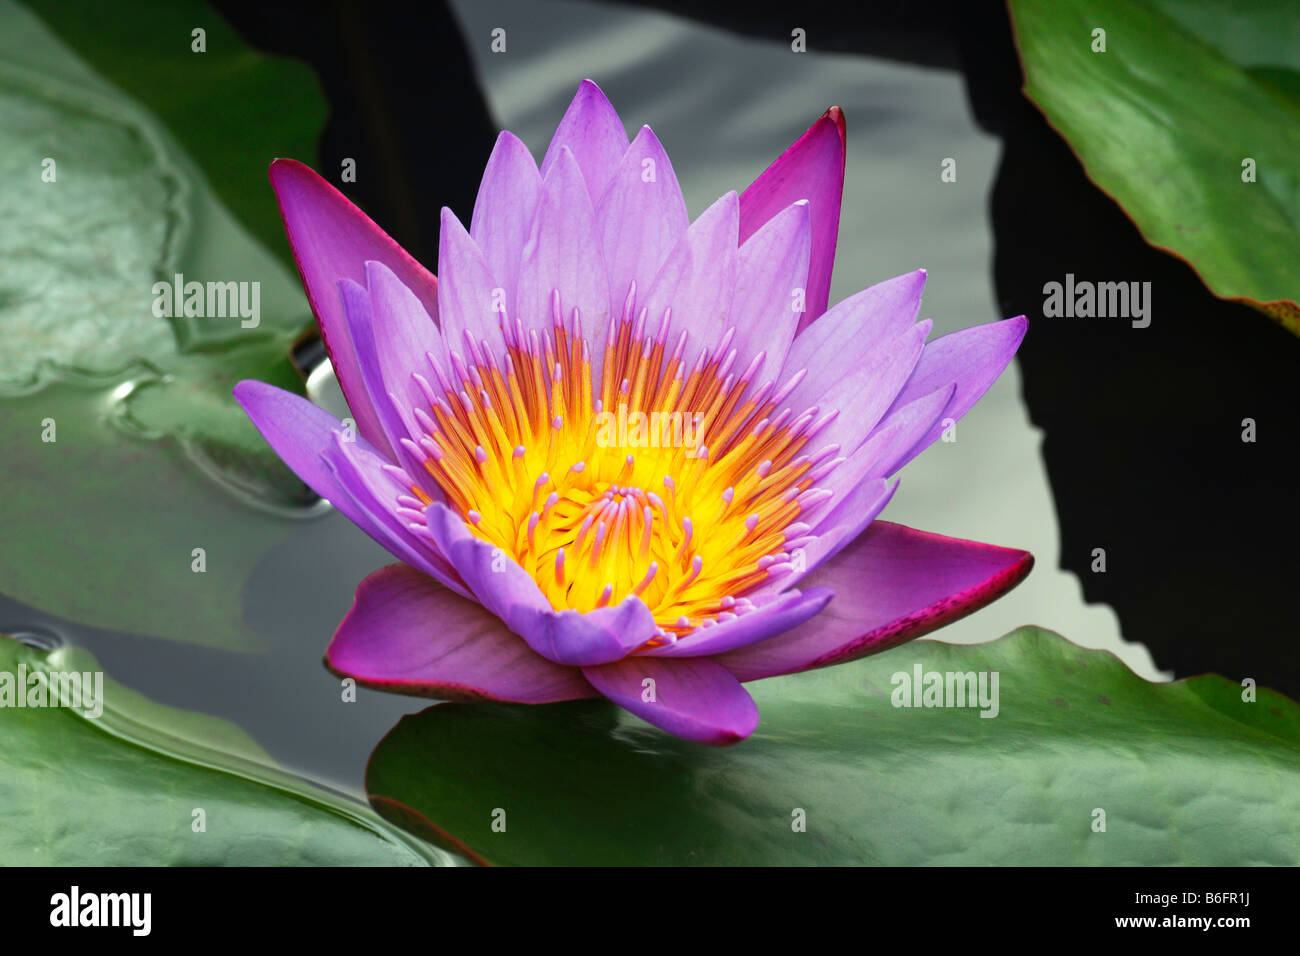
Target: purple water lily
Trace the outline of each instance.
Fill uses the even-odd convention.
[[[759,713],[743,682],[853,660],[918,636],[981,607],[1023,580],[1033,561],[1025,551],[954,539],[875,520],[898,486],[892,476],[972,406],[1007,365],[1027,329],[1023,316],[926,341],[932,322],[917,321],[924,271],[889,279],[827,308],[844,173],[845,126],[839,109],[830,109],[740,196],[730,191],[691,223],[669,158],[648,126],[632,138],[596,84],[582,82],[539,167],[518,137],[502,132],[488,162],[468,230],[444,208],[436,279],[316,173],[295,161],[277,160],[270,173],[310,302],[356,425],[342,423],[297,395],[249,380],[234,394],[273,448],[302,479],[401,561],[367,576],[327,650],[326,666],[368,687],[434,697],[542,703],[602,695],[669,733],[709,744],[734,743],[754,731]]]

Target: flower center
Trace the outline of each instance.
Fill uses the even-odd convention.
[[[753,607],[745,594],[794,568],[809,528],[796,519],[813,504],[831,494],[812,486],[840,461],[834,444],[810,456],[802,450],[836,413],[777,411],[803,373],[781,386],[751,381],[764,360],[762,353],[737,373],[732,329],[687,369],[683,363],[686,333],[670,338],[671,310],[665,313],[656,335],[645,334],[646,310],[633,317],[634,286],[621,316],[610,322],[599,391],[594,396],[589,347],[575,309],[572,332],[562,325],[558,294],[553,297],[553,326],[548,332],[505,326],[507,355],[500,364],[484,344],[466,340],[468,362],[453,350],[454,377],[448,381],[431,360],[437,385],[415,376],[429,404],[414,413],[425,434],[417,444],[425,467],[475,533],[514,557],[556,609],[593,610],[637,594],[648,606],[667,640],[733,617]],[[427,504],[430,496],[414,487],[414,495]]]

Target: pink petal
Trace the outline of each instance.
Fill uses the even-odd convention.
[[[825,363],[826,358],[850,351],[855,361],[902,334],[916,322],[926,278],[925,270],[916,270],[875,284],[839,302],[811,325],[799,331],[790,347],[785,366],[787,376],[800,370]]]
[[[816,521],[804,517],[800,520],[813,524],[814,533],[821,527],[842,523],[850,515],[856,513],[851,507],[845,507],[846,498],[865,482],[890,476],[897,470],[896,465],[939,418],[955,391],[955,385],[921,397],[897,410],[880,424],[866,441],[818,483],[818,487],[830,490],[833,496],[816,515]]]
[[[557,162],[563,149],[568,148],[575,157],[593,204],[600,198],[628,146],[628,140],[622,121],[604,94],[594,82],[584,78],[559,124],[548,148],[540,169],[542,177],[546,177]]]
[[[537,704],[594,696],[594,691],[577,669],[553,664],[531,651],[523,640],[510,633],[498,619],[475,602],[454,595],[421,573],[401,564],[382,568],[361,581],[352,606],[340,624],[325,655],[325,664],[338,675],[356,679],[361,685],[384,691],[447,699],[490,700]]]
[[[440,333],[417,300],[381,262],[367,262],[367,288],[345,278],[339,286],[364,383],[397,461],[420,488],[434,500],[445,500],[442,489],[423,466],[427,453],[411,450],[410,442],[422,433],[411,410],[426,403],[412,378],[416,372],[433,381],[434,374],[425,354],[445,352]]]
[[[278,159],[271,164],[269,176],[279,203],[290,245],[335,372],[362,436],[384,452],[391,452],[363,384],[338,292],[339,280],[364,281],[364,263],[369,259],[386,264],[415,295],[432,318],[437,321],[437,280],[352,203],[307,166],[294,160]]]
[[[505,290],[507,311],[513,316],[516,303],[518,276],[523,247],[530,233],[540,196],[542,183],[536,164],[526,146],[510,131],[502,131],[499,135],[483,175],[474,208],[469,233],[482,253],[489,271]]]
[[[701,627],[680,640],[638,652],[638,656],[668,658],[711,656],[764,640],[797,626],[820,611],[833,595],[824,588],[809,591],[789,590],[777,595],[758,597],[755,601],[756,607],[729,620],[707,627]]]
[[[732,312],[737,332],[732,344],[737,350],[740,369],[746,368],[753,357],[763,351],[765,358],[751,380],[756,387],[777,379],[795,335],[801,312],[794,310],[796,290],[802,290],[806,300],[811,237],[808,201],[801,200],[774,216],[741,245],[738,253],[737,286]]]
[[[878,520],[836,557],[805,579],[804,586],[830,587],[836,596],[823,611],[805,624],[775,638],[712,658],[744,681],[831,665],[872,654],[919,636],[983,607],[1018,584],[1031,570],[1034,558],[1027,552],[933,534]]]
[[[448,348],[469,359],[471,354],[466,335],[471,336],[475,345],[485,341],[494,354],[501,354],[504,348],[500,306],[509,307],[504,287],[492,273],[482,252],[449,208],[442,209],[439,254],[439,270],[442,275],[438,292],[443,337]]]
[[[611,664],[583,668],[584,677],[605,697],[644,720],[676,736],[710,745],[728,745],[748,737],[758,724],[758,710],[753,700],[731,673],[711,660],[700,658],[669,660],[634,657]]]
[[[398,514],[396,498],[400,494],[409,494],[413,484],[411,479],[376,453],[357,441],[350,441],[335,433],[331,446],[321,453],[341,486],[356,505],[391,536],[392,543],[384,545],[400,559],[431,576],[440,583],[466,597],[470,596],[457,572],[424,525]]]
[[[935,423],[940,421],[951,402],[957,388],[955,383],[945,387],[940,387],[892,411],[853,454],[847,465],[854,466],[858,459],[868,463],[863,478],[887,477],[898,471],[909,457],[909,453],[923,435],[927,434]]]
[[[560,319],[568,326],[575,308],[579,310],[583,331],[590,344],[593,364],[602,356],[610,315],[610,293],[604,260],[597,237],[594,208],[574,155],[565,146],[545,175],[541,199],[521,264],[516,314],[525,331],[536,329],[548,332],[554,325],[553,292],[559,291]]]
[[[309,486],[379,544],[400,559],[431,574],[443,575],[451,588],[461,589],[449,567],[432,545],[421,542],[385,508],[371,507],[372,498],[367,491],[360,502],[351,488],[359,481],[341,479],[333,461],[337,458],[335,442],[341,437],[343,426],[329,414],[302,397],[255,380],[245,380],[234,386],[235,397],[276,454]],[[359,454],[375,464],[387,461],[362,437],[353,436]]]
[[[795,410],[816,406],[824,413],[838,409],[838,415],[818,434],[818,446],[838,444],[842,453],[851,453],[868,437],[909,379],[923,351],[932,323],[923,319],[889,343],[863,351],[852,341],[841,344],[838,350],[829,349],[816,355],[807,367],[807,375],[786,401]]]
[[[426,524],[439,549],[454,566],[477,600],[516,632],[520,633],[519,616],[525,608],[548,609],[549,604],[533,579],[509,554],[471,533],[463,520],[445,504],[434,503],[425,510]]]
[[[532,578],[512,557],[471,532],[458,515],[437,502],[425,510],[429,532],[478,600],[525,640],[534,651],[555,663],[573,666],[596,665],[618,660],[653,637],[657,629],[648,607],[632,594],[616,605],[585,612],[553,609]]]
[[[956,392],[940,419],[897,464],[901,467],[938,439],[943,430],[942,419],[959,420],[979,399],[1000,375],[1015,353],[1027,330],[1028,324],[1024,315],[1013,318],[967,328],[939,338],[927,344],[910,378],[891,405],[890,414],[921,396],[956,383]]]
[[[648,309],[648,326],[655,329],[667,308],[673,310],[668,340],[674,341],[683,329],[689,333],[682,361],[688,375],[703,349],[713,347],[731,323],[731,310],[735,287],[738,249],[737,243],[738,202],[735,192],[730,192],[717,200],[696,219],[671,251],[640,304]]]
[[[898,488],[898,479],[891,482],[878,478],[864,481],[842,498],[832,513],[819,520],[813,531],[814,539],[803,548],[802,561],[805,571],[780,578],[774,583],[776,587],[784,588],[813,580],[813,573],[825,563],[832,560],[848,544],[858,538],[885,508]]]
[[[690,225],[687,209],[669,158],[650,128],[642,128],[628,148],[596,208],[597,228],[609,277],[612,314],[620,315],[631,283],[635,281],[643,298],[669,253]]]
[[[776,214],[802,198],[810,201],[811,253],[807,293],[807,310],[800,319],[799,328],[803,328],[826,311],[837,239],[845,166],[846,139],[844,117],[839,107],[832,107],[748,187],[740,198],[740,241],[744,242]]]

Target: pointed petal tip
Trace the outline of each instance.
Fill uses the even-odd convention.
[[[339,191],[326,180],[311,166],[294,158],[282,157],[277,157],[268,165],[268,178],[278,194],[281,184],[290,179],[306,180],[328,186],[335,192]]]
[[[600,86],[593,79],[585,78],[579,83],[575,93],[574,101],[580,99],[605,105],[617,115],[608,97]]]
[[[255,416],[259,406],[267,401],[276,402],[283,400],[285,396],[305,402],[309,401],[301,396],[257,379],[245,379],[236,383],[232,389],[232,395],[243,410],[257,421]]]
[[[1029,322],[1026,315],[1021,314],[992,324],[1004,327],[1010,331],[1009,347],[1012,354],[1016,353],[1029,329]]]
[[[716,210],[718,214],[724,214],[737,220],[737,228],[739,228],[739,219],[740,207],[739,194],[733,189],[723,194],[695,220],[703,219],[709,213]],[[738,237],[736,245],[739,246],[740,242]]]
[[[830,106],[823,115],[822,119],[827,119],[834,123],[842,141],[846,141],[846,122],[844,113],[841,107],[837,106]]]

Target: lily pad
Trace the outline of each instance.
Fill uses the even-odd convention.
[[[380,744],[367,767],[367,790],[374,808],[397,823],[474,861],[498,864],[560,864],[1227,865],[1300,863],[1300,705],[1267,689],[1247,703],[1243,687],[1217,675],[1157,685],[1140,679],[1108,652],[1080,648],[1051,632],[1027,626],[989,644],[958,646],[923,640],[857,663],[750,684],[763,716],[755,736],[731,748],[713,749],[671,738],[602,701],[539,707],[442,703],[401,721]],[[909,686],[920,673],[957,674],[998,675],[997,712],[976,706],[902,707],[893,704],[903,682]]]
[[[1214,295],[1252,305],[1300,335],[1300,172],[1294,158],[1300,154],[1300,100],[1295,76],[1300,54],[1294,10],[1275,2],[1233,7],[1219,0],[1156,3],[1151,0],[1011,0],[1009,8],[1025,74],[1025,91],[1078,156],[1090,180],[1119,203],[1149,243],[1187,261]],[[1104,31],[1105,51],[1100,53],[1096,30]]]
[[[329,107],[311,68],[297,59],[268,55],[249,47],[210,4],[199,0],[119,4],[107,18],[97,0],[27,0],[27,7],[94,70],[155,117],[186,154],[198,164],[223,206],[289,267],[293,265],[277,206],[267,191],[266,167],[275,156],[313,156]],[[202,51],[196,50],[195,30],[202,30]]]
[[[96,674],[98,666],[87,652],[64,647],[47,654],[0,635],[0,733],[0,865],[153,865],[426,865],[439,860],[438,854],[385,823],[365,807],[282,772],[240,728],[219,719],[163,707],[103,677],[102,698],[63,699],[82,706],[17,707],[3,692],[21,676],[32,695],[36,674]]]
[[[216,198],[206,179],[157,118],[94,73],[28,10],[9,2],[0,6],[0,198],[0,378],[0,435],[6,447],[6,494],[0,497],[0,592],[74,622],[238,650],[256,649],[260,643],[240,620],[238,596],[256,557],[287,535],[294,517],[313,513],[317,500],[275,457],[230,396],[234,382],[251,376],[302,392],[302,381],[289,356],[311,317],[296,277],[250,236]],[[155,284],[174,285],[176,275],[204,285],[203,315],[166,315]],[[234,283],[251,308],[256,289],[258,314],[245,316],[206,297],[207,283]],[[240,155],[274,138],[272,116],[242,129]],[[201,70],[172,76],[172,86],[207,82]],[[261,201],[273,211],[275,202],[260,163]],[[195,548],[205,550],[204,571],[197,570]]]

